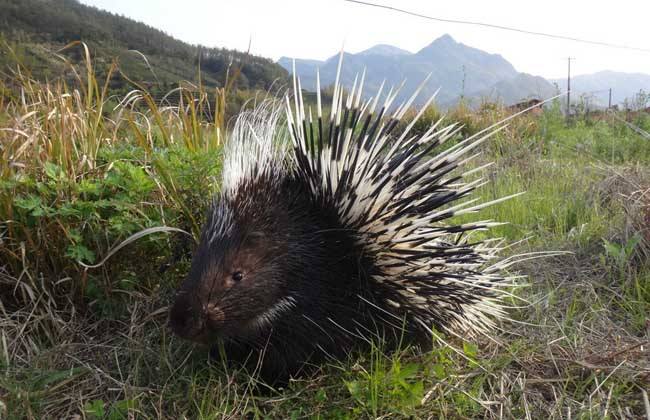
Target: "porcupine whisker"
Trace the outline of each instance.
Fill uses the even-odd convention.
[[[382,308],[368,300],[362,296],[361,295],[357,295],[358,298],[362,301],[370,305],[384,313],[396,319],[401,321],[401,318],[397,316],[383,308]]]
[[[295,307],[296,301],[292,296],[288,296],[281,299],[263,313],[257,317],[254,321],[262,329],[264,325],[268,324],[272,324],[275,319],[280,316],[285,312]]]
[[[374,337],[375,341],[375,342],[379,341],[381,337],[379,335],[376,330],[373,332],[372,330],[358,322],[357,320],[353,320],[354,323],[360,328],[366,331],[372,336]]]
[[[327,320],[343,331],[347,334],[351,336],[355,337],[364,341],[368,341],[369,345],[371,343],[364,337],[348,330],[333,320],[332,318],[328,317]]]
[[[327,332],[327,330],[323,328],[323,327],[308,316],[304,314],[302,314],[302,316],[318,328],[334,343],[335,341],[333,337]]]

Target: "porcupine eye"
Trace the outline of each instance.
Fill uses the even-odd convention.
[[[241,271],[237,271],[232,274],[232,279],[236,282],[238,282],[242,280],[243,278],[243,274]]]

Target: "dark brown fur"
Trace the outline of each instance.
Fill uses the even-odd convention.
[[[306,362],[318,363],[328,357],[341,358],[350,350],[365,345],[367,339],[385,332],[375,324],[385,325],[387,321],[400,328],[400,321],[378,311],[370,302],[375,302],[382,288],[369,286],[373,264],[364,254],[353,233],[340,227],[335,209],[325,201],[311,197],[291,175],[273,189],[268,182],[243,188],[232,202],[217,202],[211,211],[198,248],[195,253],[189,275],[182,285],[170,313],[170,324],[176,334],[190,340],[213,345],[219,338],[224,340],[228,358],[241,362],[248,360],[252,368],[262,356],[261,375],[268,382],[282,381],[299,372]],[[209,241],[212,229],[223,222],[215,219],[225,214],[234,214],[231,233]],[[292,298],[291,308],[280,310],[269,324],[258,319],[281,299]],[[241,280],[233,280],[233,274],[242,273]]]

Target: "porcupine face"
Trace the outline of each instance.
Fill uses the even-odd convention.
[[[193,258],[190,273],[180,288],[170,313],[170,326],[177,335],[193,341],[210,343],[217,337],[237,337],[250,335],[268,326],[279,307],[290,303],[283,300],[286,274],[282,262],[285,258],[286,248],[282,242],[277,240],[277,216],[268,211],[269,207],[259,200],[238,203],[222,198],[214,203],[203,231],[201,240]],[[276,224],[269,223],[276,218]]]

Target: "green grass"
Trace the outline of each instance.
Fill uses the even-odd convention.
[[[324,365],[311,377],[293,379],[285,389],[268,389],[248,373],[208,358],[207,350],[172,337],[166,326],[166,309],[174,289],[188,270],[192,239],[180,235],[154,234],[127,245],[100,267],[86,270],[80,263],[100,262],[116,244],[144,228],[166,225],[181,228],[196,236],[211,194],[219,188],[221,145],[227,129],[223,118],[211,123],[199,118],[207,97],[194,92],[194,106],[163,110],[143,92],[126,106],[113,112],[90,63],[76,85],[43,85],[17,73],[13,82],[25,91],[25,103],[5,95],[0,102],[0,327],[0,418],[272,418],[639,418],[646,414],[642,396],[650,384],[650,264],[650,230],[650,144],[615,120],[579,119],[568,126],[555,107],[540,117],[522,116],[487,144],[472,165],[496,162],[482,174],[489,183],[476,192],[485,201],[520,192],[527,193],[458,220],[489,219],[508,222],[483,237],[500,236],[513,246],[503,251],[507,255],[560,249],[568,254],[521,262],[512,270],[528,277],[528,287],[515,290],[520,298],[510,300],[512,322],[504,322],[492,340],[442,337],[430,352],[407,346],[391,354],[383,351],[380,343],[367,354],[351,354],[348,360]],[[468,135],[503,117],[504,110],[493,108],[472,113],[465,109],[452,110],[449,119],[466,121]],[[650,118],[641,117],[634,123],[649,128]],[[433,108],[425,117],[434,120],[438,114]]]

